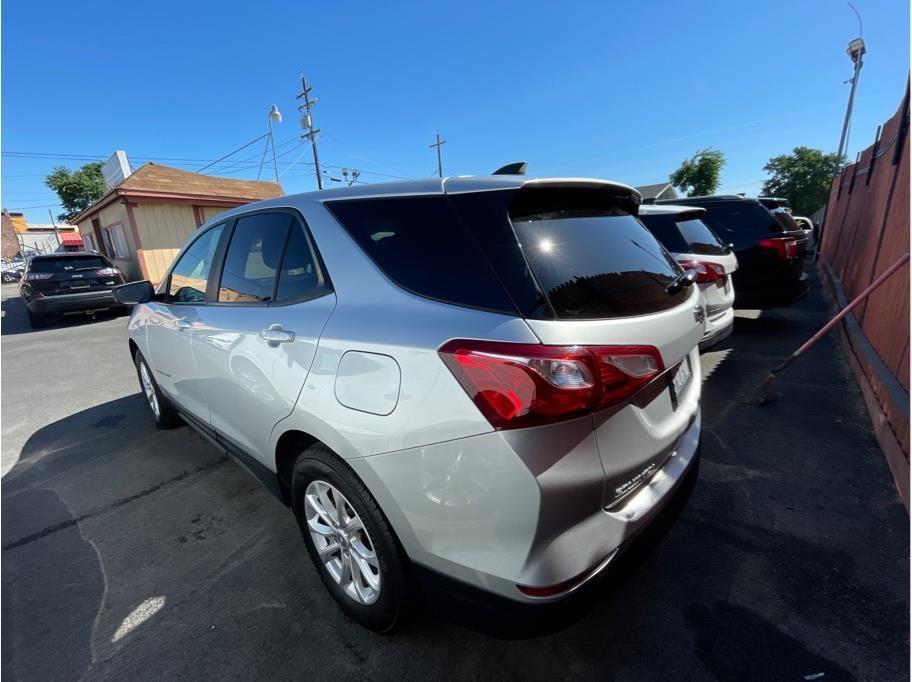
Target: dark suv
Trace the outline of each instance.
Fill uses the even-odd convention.
[[[760,200],[736,195],[717,196],[689,197],[657,201],[656,204],[679,204],[702,207],[707,211],[701,218],[725,242],[731,243],[737,256],[739,267],[732,277],[736,293],[736,306],[740,308],[767,308],[790,305],[808,293],[807,275],[802,271],[807,240],[804,232],[787,211],[781,208],[767,209]]]
[[[41,326],[50,315],[57,313],[69,314],[107,309],[126,312],[126,307],[115,301],[112,289],[124,283],[123,274],[106,257],[96,253],[80,252],[67,252],[30,257],[20,282],[20,294],[26,306],[32,328]]]

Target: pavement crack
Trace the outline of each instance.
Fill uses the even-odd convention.
[[[80,523],[88,519],[96,517],[156,492],[164,488],[221,465],[229,461],[227,455],[216,460],[205,464],[191,470],[185,471],[171,478],[158,483],[132,495],[116,500],[104,507],[50,526],[2,546],[2,551],[6,552],[28,544]]]

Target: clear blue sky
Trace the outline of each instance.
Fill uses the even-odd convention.
[[[5,208],[24,210],[30,222],[48,223],[47,207],[56,201],[41,179],[55,164],[77,167],[90,159],[17,157],[8,152],[101,157],[123,148],[135,165],[150,158],[193,170],[263,133],[269,107],[275,102],[286,117],[276,129],[284,189],[290,193],[315,187],[309,153],[298,161],[295,97],[303,69],[320,101],[314,115],[322,131],[320,157],[336,177],[340,166],[361,168],[363,181],[380,181],[382,174],[425,178],[437,172],[432,140],[437,127],[448,142],[443,148],[445,174],[479,174],[516,160],[528,160],[530,175],[598,176],[638,185],[663,181],[684,158],[709,145],[727,153],[722,190],[757,193],[767,159],[802,145],[836,150],[852,69],[844,47],[857,33],[856,18],[844,2],[797,0],[753,2],[462,2],[458,3],[306,2],[16,2],[2,3],[2,200]],[[849,154],[871,143],[878,124],[893,113],[902,97],[909,68],[909,4],[904,0],[856,0],[869,50],[861,78]],[[232,177],[255,177],[249,167],[219,169]],[[247,159],[262,150],[258,144],[232,158]]]

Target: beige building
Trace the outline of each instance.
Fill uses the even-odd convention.
[[[129,176],[94,204],[79,214],[73,221],[77,225],[86,249],[104,253],[123,271],[127,280],[147,279],[157,284],[190,234],[207,220],[228,209],[255,201],[284,195],[278,183],[214,177],[148,163]]]

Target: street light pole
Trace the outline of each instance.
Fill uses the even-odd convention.
[[[854,63],[854,72],[851,81],[851,87],[837,155],[837,164],[841,163],[843,157],[847,150],[848,139],[848,135],[853,108],[855,95],[861,69],[863,65],[863,56],[866,51],[863,39],[860,37],[850,42],[847,52]]]
[[[269,130],[269,135],[271,143],[274,166],[275,179],[278,184],[279,176],[277,168],[277,164],[276,151],[272,127],[272,122],[281,123],[282,121],[282,116],[274,103],[268,116]]]

